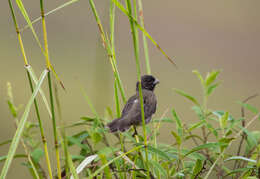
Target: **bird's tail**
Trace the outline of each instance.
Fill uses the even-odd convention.
[[[129,129],[130,127],[130,125],[126,122],[128,121],[121,119],[123,118],[119,118],[115,119],[111,122],[107,124],[108,129],[109,127],[110,132],[117,132],[118,130],[122,132],[123,132]]]

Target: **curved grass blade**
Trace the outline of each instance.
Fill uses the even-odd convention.
[[[15,154],[13,158],[27,158],[27,155],[25,154],[16,154],[16,156]],[[7,155],[3,156],[0,157],[0,162],[2,162],[6,160],[7,159]]]
[[[96,154],[94,155],[92,155],[85,158],[76,169],[77,174],[80,174],[87,165],[89,164],[99,156]],[[74,179],[73,175],[72,177],[71,175],[70,179]]]
[[[145,34],[143,31],[143,44],[145,59],[146,64],[146,68],[147,74],[151,74],[151,68],[149,58],[149,53],[148,46]],[[139,13],[140,24],[143,29],[144,27],[144,20],[143,11],[142,0],[138,0],[139,11],[138,15]]]
[[[16,0],[16,3],[25,19],[32,32],[34,37],[35,37],[36,41],[40,48],[41,48],[42,52],[44,52],[44,51],[37,35],[34,29],[31,21],[25,8],[24,7],[24,6],[21,0]],[[45,53],[44,54],[45,56]]]
[[[51,118],[51,111],[46,97],[42,89],[40,87],[39,91],[42,97],[43,101],[50,116]],[[35,84],[39,83],[38,82],[36,74],[34,72],[33,68],[29,65],[25,67],[26,69],[30,74],[30,75],[32,78]]]
[[[37,94],[38,94],[40,87],[42,84],[48,72],[49,71],[45,69],[42,73],[33,93],[30,99],[25,108],[25,110],[17,127],[17,129],[14,136],[8,152],[7,158],[3,167],[0,177],[1,179],[6,177],[8,170],[10,166],[19,142],[22,135],[23,130],[25,126],[26,121],[27,121],[30,110],[31,107]]]
[[[226,162],[232,160],[242,160],[248,162],[257,163],[257,161],[252,159],[247,158],[242,156],[234,156],[230,157],[223,161]]]
[[[125,9],[123,5],[117,0],[113,0],[114,4],[126,15],[131,19],[136,26],[137,27],[141,30],[146,37],[150,39],[150,40],[158,49],[177,69],[177,65],[176,64],[166,53],[159,45],[151,36],[146,30],[146,29],[142,27],[134,17],[129,13],[127,9]]]
[[[70,1],[69,1],[65,3],[50,11],[45,14],[45,17],[59,10],[63,9],[63,8],[76,2],[80,0],[72,0]],[[41,20],[42,17],[39,17],[37,18],[31,22],[33,24]],[[21,33],[23,31],[30,27],[29,24],[27,25],[20,30]]]

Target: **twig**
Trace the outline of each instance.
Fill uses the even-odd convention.
[[[242,137],[240,141],[237,153],[237,156],[239,156],[241,151],[242,145],[244,141],[247,137],[247,135],[244,131],[242,134]],[[243,105],[241,108],[241,115],[242,119],[241,123],[243,128],[244,128],[246,124],[245,117],[245,111]],[[252,95],[248,97],[244,100],[243,99],[243,103],[245,103],[249,101],[249,100],[254,98],[258,96],[258,94],[253,94],[255,95]],[[234,164],[233,170],[235,170],[235,169],[240,167],[240,161],[236,160]]]

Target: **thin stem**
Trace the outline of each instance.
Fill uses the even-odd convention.
[[[58,178],[61,179],[61,169],[60,158],[58,142],[57,128],[56,123],[55,115],[54,104],[52,88],[51,75],[49,70],[48,73],[48,83],[49,87],[50,101],[51,106],[52,120],[53,129],[54,139],[55,150],[57,166],[58,174]]]
[[[105,32],[104,32],[102,24],[94,4],[93,0],[89,0],[90,5],[93,13],[95,17],[101,37],[103,44],[103,45],[107,52],[112,68],[116,81],[117,81],[120,92],[122,98],[124,103],[126,102],[125,92],[124,91],[122,83],[120,77],[119,72],[117,68],[115,56],[113,55],[113,51],[111,50],[111,46],[109,42],[106,37]]]
[[[144,53],[145,57],[146,67],[147,74],[151,74],[151,68],[149,58],[149,53],[148,46],[145,33],[143,31],[142,35],[143,33],[143,39]],[[139,14],[140,24],[142,28],[146,28],[144,26],[144,20],[143,11],[142,0],[138,0],[139,12]]]
[[[43,0],[40,0],[41,15],[42,19],[43,35],[44,42],[45,54],[46,63],[46,67],[49,71],[51,68],[51,64],[49,58],[48,42],[47,37],[47,32],[46,25],[45,16],[43,4]]]
[[[47,165],[48,171],[48,172],[50,179],[52,179],[53,178],[52,173],[50,161],[48,150],[47,143],[44,133],[42,122],[40,116],[37,100],[36,102],[36,99],[34,99],[34,103],[37,119],[39,124],[40,132],[42,140],[42,141],[44,148],[45,157]],[[29,71],[27,71],[27,75],[29,80],[29,84],[32,92],[32,94],[34,90],[30,74],[29,75]]]
[[[51,106],[52,120],[53,127],[54,141],[55,148],[56,160],[57,164],[58,178],[61,179],[61,169],[60,158],[58,142],[57,129],[55,116],[54,103],[53,95],[52,90],[51,73],[50,75],[51,65],[49,58],[49,54],[47,36],[47,32],[45,18],[44,8],[43,4],[43,0],[40,0],[40,5],[42,21],[43,34],[45,53],[46,67],[48,71],[48,80],[50,99]]]
[[[143,131],[144,143],[145,147],[146,165],[147,169],[147,173],[148,179],[150,175],[149,166],[148,161],[149,163],[148,156],[147,141],[146,132],[145,121],[144,110],[144,106],[142,90],[141,83],[141,70],[139,56],[139,44],[137,27],[136,27],[134,22],[132,18],[129,18],[129,20],[132,32],[133,41],[134,47],[134,51],[136,63],[136,68],[138,77],[139,85],[139,93],[141,112],[142,121]],[[126,0],[128,12],[132,17],[132,8],[130,0]],[[134,0],[133,3],[134,3],[135,13],[136,13],[136,1]]]
[[[34,103],[36,114],[38,121],[41,135],[42,139],[42,141],[44,148],[45,157],[47,165],[49,175],[50,179],[52,179],[52,173],[50,161],[48,152],[47,143],[45,137],[43,128],[42,123],[40,117],[40,115],[36,98],[34,99]],[[21,35],[18,24],[17,23],[16,18],[14,13],[13,8],[11,1],[12,0],[8,0],[12,16],[13,20],[17,35],[20,47],[23,57],[25,66],[29,66],[29,65],[25,51]],[[34,91],[32,82],[31,77],[29,73],[29,71],[27,71],[27,76],[28,78],[31,91],[33,94],[33,90]]]

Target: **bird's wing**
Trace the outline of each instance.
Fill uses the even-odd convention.
[[[144,104],[144,108],[145,118],[146,119],[152,116],[156,111],[157,102],[155,94],[151,91],[146,91],[146,89],[143,93]]]
[[[133,105],[133,103],[134,105],[137,101],[139,97],[140,96],[135,95],[131,97],[130,97],[126,103],[122,111],[122,113],[121,118],[128,114],[130,110],[131,112]]]
[[[126,105],[122,113],[122,118],[132,124],[136,125],[140,123],[141,121],[141,112],[139,96],[137,94],[129,99],[130,103]],[[152,91],[144,90],[143,89],[143,93],[144,109],[145,119],[147,119],[151,117],[155,112],[156,111],[156,107],[157,101],[155,96],[153,92]]]

